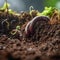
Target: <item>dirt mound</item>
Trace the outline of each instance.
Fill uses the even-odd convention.
[[[11,39],[9,38],[5,35],[0,37],[0,52],[1,52],[0,56],[4,56],[0,58],[2,59],[1,60],[4,58],[4,60],[6,59],[7,60],[30,60],[28,59],[33,60],[38,60],[36,59],[41,60],[46,60],[44,59],[49,60],[59,60],[60,58],[60,33],[59,35],[60,32],[59,31],[60,27],[59,29],[60,24],[56,25],[54,25],[50,26],[50,29],[46,30],[44,29],[43,31],[45,30],[46,33],[43,32],[43,33],[42,34],[40,30],[39,29],[41,35],[37,35],[37,33],[36,33],[30,38],[22,38],[21,40],[15,39]],[[42,36],[39,38],[37,37]],[[37,28],[36,31],[38,30]]]
[[[22,14],[17,17],[15,15],[11,16],[13,15],[9,15],[8,20],[9,24],[11,23],[10,19],[9,21],[10,17],[13,22],[14,19],[19,21],[16,23],[20,23],[18,25],[22,26],[21,27],[21,29],[16,32],[19,32],[13,35],[14,36],[10,35],[7,35],[6,33],[1,34],[0,37],[0,60],[60,60],[60,23],[57,23],[57,22],[59,19],[54,20],[56,21],[56,22],[52,24],[51,23],[54,18],[52,18],[53,16],[47,20],[48,19],[44,19],[48,17],[44,17],[43,19],[38,19],[37,21],[33,19],[32,18],[31,15],[30,15],[27,13],[23,12]],[[3,19],[7,19],[2,16],[0,16],[0,21],[3,21],[1,20],[5,21]],[[12,30],[14,30],[16,28],[16,24],[15,27],[11,29]],[[31,22],[31,19],[34,20],[32,22],[33,23],[28,23]],[[9,29],[11,28],[10,27],[11,25],[9,25]],[[26,31],[28,33],[26,36]],[[6,27],[7,29],[6,25],[3,29]],[[56,14],[55,18],[57,16]],[[27,30],[26,28],[27,25]],[[6,28],[4,31],[5,32]],[[10,30],[9,31],[8,29],[9,33],[10,31]],[[40,16],[39,18],[41,18]]]

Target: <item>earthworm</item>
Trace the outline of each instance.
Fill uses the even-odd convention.
[[[25,30],[26,35],[29,35],[30,33],[29,27],[31,23],[31,21],[26,25]]]
[[[35,26],[36,22],[43,21],[45,21],[45,23],[49,23],[47,22],[51,19],[49,17],[45,16],[38,16],[34,17],[30,22],[29,21],[25,28],[25,32],[27,36],[28,36],[33,33],[34,29],[34,24]],[[42,22],[42,24],[43,24],[43,23]]]

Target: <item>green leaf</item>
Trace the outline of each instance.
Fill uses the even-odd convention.
[[[40,14],[42,15],[47,16],[53,15],[52,14],[54,10],[54,8],[52,7],[45,7],[44,11]]]
[[[20,28],[20,26],[16,26],[16,29],[19,30]]]
[[[12,9],[9,9],[8,12],[12,14],[15,13]]]
[[[4,4],[0,9],[1,10],[6,10],[9,6],[10,8],[10,4],[5,2]],[[7,7],[6,5],[7,3]]]

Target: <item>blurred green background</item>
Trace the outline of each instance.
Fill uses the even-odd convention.
[[[43,10],[45,6],[49,6],[56,7],[59,9],[60,9],[60,0],[8,0],[8,3],[12,4],[11,5],[11,7],[9,7],[16,11],[28,11],[30,6],[33,6],[34,8],[35,9],[41,11]],[[5,0],[0,0],[0,6],[2,6],[4,4]]]

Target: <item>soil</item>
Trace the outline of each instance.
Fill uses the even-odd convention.
[[[9,19],[8,20],[9,24],[10,24],[9,29],[8,31],[6,28],[3,32],[2,29],[5,29],[1,27],[1,24],[0,26],[0,30],[2,31],[0,34],[0,60],[60,60],[60,23],[56,23],[52,24],[49,23],[50,21],[47,22],[42,20],[42,21],[37,22],[34,26],[34,32],[35,33],[31,34],[28,38],[25,33],[25,28],[27,24],[27,22],[28,24],[30,20],[34,18],[30,15],[28,14],[30,13],[25,12],[19,13],[22,14],[18,16],[11,14],[13,15],[9,14],[8,17],[9,18],[6,17],[6,13],[1,12],[0,15],[0,23],[6,19]],[[8,34],[11,33],[9,32],[15,29],[17,25],[20,25],[21,27],[19,31],[16,31],[18,32],[14,35],[12,35]],[[15,25],[13,27],[12,29],[10,22],[11,24],[11,20],[12,22],[13,20],[17,20],[17,24],[14,24],[16,25],[12,24]]]

